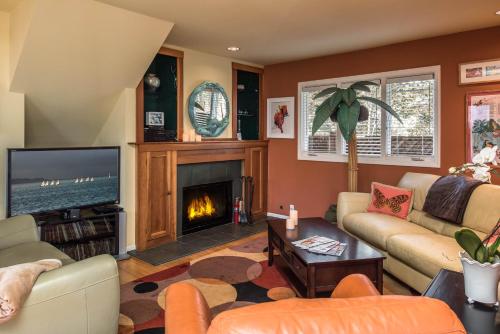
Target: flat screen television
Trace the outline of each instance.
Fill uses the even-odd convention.
[[[118,204],[120,199],[120,147],[89,147],[87,148],[60,148],[38,149],[8,149],[7,209],[7,216],[12,216],[47,212],[57,210],[86,207],[109,204]]]

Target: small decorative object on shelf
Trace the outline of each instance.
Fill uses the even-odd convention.
[[[459,253],[460,259],[462,263],[464,275],[465,291],[469,303],[478,302],[485,304],[499,306],[497,295],[500,278],[500,252],[498,248],[500,245],[500,218],[495,227],[483,241],[471,230],[467,229],[463,229],[455,233],[455,238],[459,245],[465,250]]]
[[[156,91],[160,86],[160,79],[153,73],[149,73],[145,76],[144,81],[147,85],[151,91]]]
[[[242,140],[241,125],[241,119],[238,119],[237,130],[237,140]]]
[[[448,171],[450,175],[466,175],[471,176],[475,179],[481,181],[491,183],[491,174],[498,174],[498,171],[483,163],[466,163],[462,165],[457,167],[450,167]]]
[[[287,219],[286,220],[286,229],[291,230],[295,229],[295,221],[293,219],[289,218]]]
[[[295,209],[294,205],[290,205],[290,210],[289,217],[294,223],[296,227],[298,224],[298,211],[296,210]]]
[[[146,113],[147,117],[147,125],[150,126],[163,126],[164,124],[164,114],[165,113],[161,112],[150,111]]]

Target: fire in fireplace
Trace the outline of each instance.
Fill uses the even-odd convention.
[[[186,234],[222,224],[231,222],[232,202],[232,181],[219,182],[185,187],[184,186],[182,194],[183,209],[182,214],[182,233]]]

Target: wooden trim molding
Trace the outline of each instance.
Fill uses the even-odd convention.
[[[164,47],[161,47],[157,54],[175,57],[177,61],[177,139],[180,140],[183,134],[183,113],[184,109],[183,92],[183,62],[184,52],[179,50],[172,49]],[[136,89],[136,143],[139,144],[144,143],[144,78],[142,78]]]
[[[262,113],[264,104],[263,95],[263,81],[264,69],[234,62],[232,62],[232,127],[232,138],[235,139],[237,138],[237,71],[240,70],[259,74],[259,140],[264,138],[263,126],[264,122],[263,123]]]

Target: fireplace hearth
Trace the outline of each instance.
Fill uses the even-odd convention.
[[[183,187],[183,193],[182,230],[182,234],[186,234],[209,228],[215,226],[227,223],[231,221],[232,207],[232,181],[225,181],[206,184]]]

